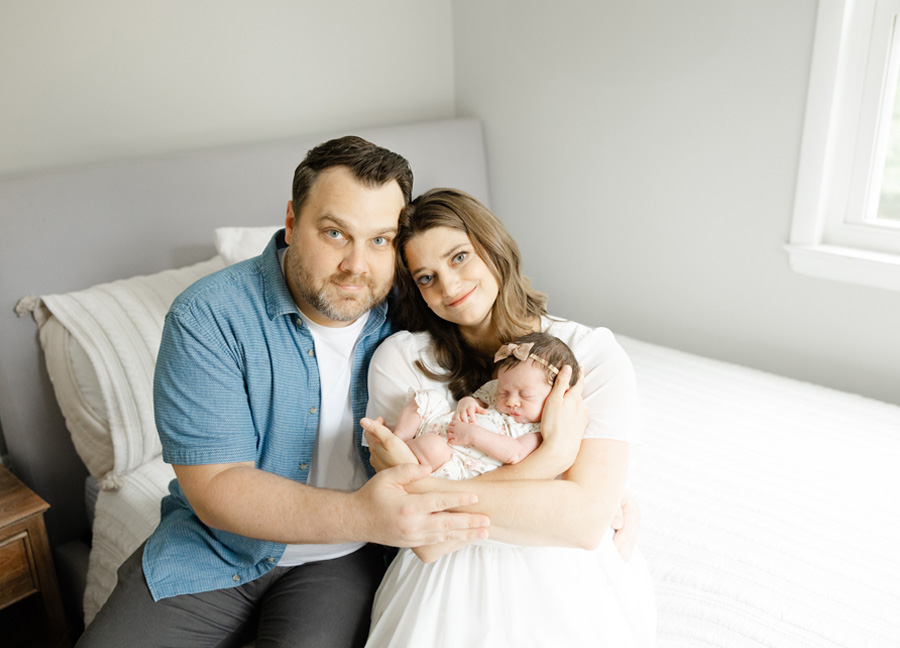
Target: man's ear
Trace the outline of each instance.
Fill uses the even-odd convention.
[[[285,241],[288,245],[290,244],[293,232],[295,220],[293,210],[292,202],[290,199],[287,204],[285,223]]]

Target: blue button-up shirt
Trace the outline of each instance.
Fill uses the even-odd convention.
[[[312,336],[291,296],[278,259],[278,250],[285,247],[283,230],[275,235],[261,256],[234,265],[197,281],[175,300],[167,316],[157,362],[154,386],[155,417],[166,463],[189,465],[253,461],[257,468],[303,483],[307,481],[319,422],[320,382]],[[277,564],[286,545],[254,539],[206,527],[197,517],[175,479],[161,505],[161,522],[146,543],[143,559],[144,573],[154,600],[176,595],[232,587],[259,577]],[[391,331],[386,302],[373,309],[355,348],[350,391],[358,452],[369,477],[373,474],[358,422],[366,413],[368,364],[376,347]]]

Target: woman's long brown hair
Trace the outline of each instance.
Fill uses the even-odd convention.
[[[433,351],[438,364],[445,372],[437,375],[417,360],[417,367],[431,378],[448,382],[449,389],[456,399],[471,393],[491,378],[493,371],[492,357],[484,355],[465,342],[457,326],[438,317],[425,303],[409,271],[405,256],[405,248],[412,238],[435,227],[449,227],[466,233],[479,257],[484,261],[498,283],[499,293],[493,306],[491,323],[501,342],[507,342],[533,331],[533,321],[546,313],[547,295],[531,288],[530,280],[521,274],[521,256],[517,245],[501,222],[479,201],[462,191],[442,188],[429,190],[411,202],[401,214],[397,245],[398,325],[411,331],[426,331],[431,334]]]

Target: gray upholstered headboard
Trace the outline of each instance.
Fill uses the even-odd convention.
[[[376,129],[350,130],[152,159],[133,160],[56,172],[0,178],[0,215],[4,227],[0,245],[0,411],[0,419],[14,472],[52,505],[46,519],[52,544],[58,545],[87,532],[83,495],[85,470],[75,452],[49,382],[33,320],[15,314],[15,305],[22,296],[60,293],[86,288],[99,283],[191,264],[214,256],[213,229],[220,226],[273,225],[283,222],[294,169],[309,148],[334,136],[353,133],[405,155],[413,165],[416,194],[435,186],[459,187],[488,202],[488,186],[481,128],[476,120],[447,120]]]

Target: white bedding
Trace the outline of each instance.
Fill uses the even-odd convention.
[[[38,323],[49,375],[77,452],[101,489],[93,506],[92,539],[83,604],[85,624],[89,623],[113,590],[119,565],[148,537],[160,519],[159,505],[175,472],[161,460],[161,447],[154,420],[152,402],[152,378],[165,315],[175,297],[195,280],[225,266],[222,257],[216,256],[210,260],[182,268],[125,279],[66,294],[44,296],[28,303]]]
[[[644,414],[644,444],[634,452],[629,488],[639,500],[643,514],[640,544],[655,578],[659,608],[659,647],[895,647],[900,646],[900,475],[900,407],[620,337],[636,368]]]
[[[154,530],[160,519],[160,501],[168,492],[168,484],[175,476],[171,466],[163,462],[161,456],[157,456],[121,477],[121,485],[115,490],[99,490],[93,524],[92,547],[90,551],[87,584],[83,601],[85,623],[89,623],[100,609],[115,586],[118,568]]]

